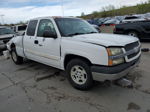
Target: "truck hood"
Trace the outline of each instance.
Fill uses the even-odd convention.
[[[138,39],[138,38],[135,37],[122,35],[108,34],[101,33],[101,34],[96,33],[94,34],[88,34],[73,36],[72,39],[78,41],[80,41],[93,44],[100,45],[108,47],[109,46],[124,46],[130,43],[132,43],[139,40]]]
[[[13,34],[6,34],[4,35],[0,35],[0,39],[4,39],[11,38],[15,35]]]

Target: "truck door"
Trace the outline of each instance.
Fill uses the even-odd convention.
[[[23,39],[23,43],[25,56],[29,59],[32,59],[33,60],[37,58],[36,56],[35,49],[36,49],[35,44],[35,33],[38,21],[39,20],[31,20],[28,25],[28,27],[26,31],[26,33]]]
[[[38,30],[37,28],[37,33],[36,37],[34,41],[36,42],[36,43],[35,47],[36,46],[34,50],[39,57],[39,61],[45,64],[50,65],[54,67],[59,67],[60,65],[60,39],[58,36],[57,38],[43,37],[44,30],[45,31],[51,31],[57,34],[53,23],[50,19],[42,19],[39,21]]]
[[[143,31],[142,37],[144,37],[146,39],[150,39],[150,21],[143,21],[142,23],[141,21],[139,25],[142,27]]]

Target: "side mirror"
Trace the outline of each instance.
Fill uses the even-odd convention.
[[[51,31],[44,31],[43,36],[43,37],[50,38],[57,38],[57,34]]]
[[[25,32],[23,32],[22,36],[26,35],[25,34]]]

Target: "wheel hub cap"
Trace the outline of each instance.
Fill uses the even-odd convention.
[[[76,65],[77,66],[73,66],[71,70],[71,77],[74,82],[80,85],[84,84],[87,80],[87,74],[84,68],[80,66]]]

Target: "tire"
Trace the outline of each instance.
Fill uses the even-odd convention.
[[[68,63],[66,68],[67,76],[68,79],[71,85],[75,88],[81,90],[88,90],[92,88],[93,84],[93,80],[91,72],[90,67],[87,62],[81,59],[74,59],[72,60]]]
[[[23,58],[17,55],[16,49],[14,48],[12,48],[11,55],[11,57],[14,63],[18,65],[22,64],[23,62]]]
[[[135,37],[139,37],[138,33],[135,31],[131,31],[127,33],[129,34],[128,35]]]

